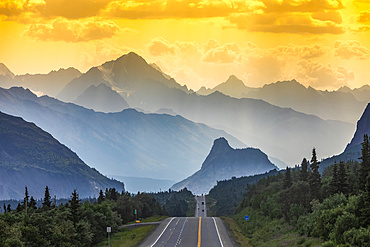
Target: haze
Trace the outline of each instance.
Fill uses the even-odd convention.
[[[0,61],[16,74],[27,74],[45,73],[62,68],[74,67],[83,72],[92,67],[114,59],[130,51],[140,54],[151,63],[155,63],[166,73],[171,75],[181,84],[197,91],[202,86],[212,88],[224,81],[233,73],[248,86],[255,87],[278,81],[295,79],[305,86],[311,86],[317,89],[333,90],[345,85],[354,88],[368,83],[367,70],[370,66],[369,54],[370,34],[370,2],[361,0],[301,0],[200,1],[152,0],[148,1],[82,0],[77,1],[63,0],[44,0],[16,1],[6,0],[0,2]]]

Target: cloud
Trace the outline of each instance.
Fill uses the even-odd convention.
[[[329,21],[339,24],[343,23],[342,22],[342,18],[341,14],[337,11],[322,11],[320,12],[315,12],[312,14],[312,18],[317,20],[324,21]]]
[[[232,13],[249,12],[253,11],[262,7],[263,4],[259,0],[245,1],[237,1],[209,0],[169,0],[165,1],[159,0],[149,0],[145,1],[141,0],[135,1],[114,1],[109,4],[105,12],[106,15],[116,17],[130,19],[156,19],[179,18],[199,18],[222,17],[228,16]]]
[[[334,68],[331,64],[326,65],[306,60],[302,60],[298,65],[298,71],[296,75],[297,79],[315,88],[320,89],[336,89],[342,86],[348,85],[349,82],[354,80],[354,73],[345,68],[340,66]]]
[[[285,33],[315,34],[322,34],[326,33],[335,34],[340,34],[344,33],[343,27],[332,21],[323,21],[315,19],[312,19],[311,15],[306,13],[274,13],[256,14],[244,14],[234,15],[229,18],[230,23],[235,24],[239,29],[244,30],[255,32]]]
[[[17,1],[9,0],[4,0],[0,1],[0,15],[3,15],[8,17],[20,15],[20,14],[28,9],[28,1],[24,0]]]
[[[357,18],[357,22],[365,24],[368,23],[370,24],[370,10],[365,10],[367,11],[361,11]]]
[[[315,44],[310,46],[305,45],[303,46],[299,46],[291,44],[284,46],[279,46],[275,48],[270,49],[271,53],[278,57],[282,57],[285,59],[306,59],[317,58],[329,53],[329,48],[325,46],[319,44]]]
[[[335,56],[339,57],[343,59],[348,59],[355,58],[358,60],[364,60],[369,58],[369,53],[370,55],[369,49],[363,46],[359,41],[353,40],[348,40],[344,41],[336,41],[334,46],[335,48]]]
[[[106,38],[110,38],[116,34],[119,30],[119,27],[115,23],[107,21],[95,21],[93,20],[81,22],[82,21],[69,21],[62,18],[58,18],[50,24],[31,24],[25,32],[24,35],[30,37],[34,39],[46,41],[47,40],[57,41],[76,42],[81,42],[93,40],[97,40]]]
[[[152,40],[148,47],[149,52],[153,55],[155,56],[159,56],[167,54],[171,54],[174,55],[175,53],[175,46],[171,45],[168,41],[162,38],[157,38],[153,40]]]
[[[87,0],[73,0],[75,1],[67,0],[44,0],[45,3],[37,6],[36,8],[43,17],[52,18],[59,17],[63,17],[67,19],[78,19],[82,18],[93,17],[99,15],[100,11],[106,8],[107,6],[112,0],[93,0],[95,1]]]
[[[344,7],[341,0],[284,0],[261,0],[265,6],[265,12],[281,12],[279,13],[286,12],[316,12],[324,10],[338,10]]]
[[[212,45],[209,44],[211,42],[208,42],[208,46],[207,48],[209,48],[203,58],[203,61],[207,62],[218,63],[232,63],[236,60],[239,59],[240,49],[239,45],[236,43],[229,43],[221,46],[216,44]]]

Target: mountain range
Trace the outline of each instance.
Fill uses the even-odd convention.
[[[261,151],[261,150],[253,148],[237,149],[233,149],[225,138],[220,138],[215,140],[211,150],[202,165],[201,169],[191,176],[180,182],[173,185],[171,189],[178,190],[186,188],[199,195],[202,194],[207,194],[217,183],[217,181],[228,179],[235,177],[239,177],[265,173],[271,170],[278,169],[275,165],[270,162],[266,154]]]
[[[347,121],[345,122],[356,123],[370,99],[370,86],[352,90],[347,87],[331,92],[317,90],[311,87],[307,88],[295,80],[278,82],[264,85],[262,88],[252,88],[245,86],[245,84],[235,76],[230,76],[228,80],[212,89],[201,88],[197,93],[203,95],[208,95],[217,91],[235,98],[247,98],[260,99],[277,106],[282,107],[287,107],[303,113],[315,115],[323,119]]]
[[[58,96],[59,99],[72,102],[89,87],[103,83],[121,95],[132,108],[140,109],[145,112],[156,112],[160,109],[168,109],[194,122],[203,123],[211,127],[224,130],[239,139],[248,146],[257,147],[274,157],[282,161],[280,166],[298,164],[315,145],[321,157],[325,157],[342,152],[354,132],[355,125],[345,121],[331,120],[326,120],[310,114],[306,114],[287,108],[279,107],[258,99],[243,98],[239,99],[231,97],[217,91],[207,96],[199,95],[178,84],[175,80],[162,72],[155,66],[149,64],[141,57],[134,53],[129,53],[117,59],[92,68],[81,76],[72,80],[61,92]],[[230,80],[237,81],[234,76]],[[362,111],[360,106],[358,111]]]
[[[310,87],[306,88],[295,80],[272,83],[259,88],[249,88],[235,76],[230,76],[228,80],[212,89],[203,88],[196,93],[181,85],[172,77],[162,72],[157,65],[148,63],[140,56],[132,52],[90,69],[84,74],[72,68],[53,71],[46,75],[15,75],[4,65],[0,63],[0,86],[7,87],[18,85],[29,87],[32,91],[21,88],[0,89],[0,110],[33,122],[51,134],[74,151],[88,164],[98,169],[104,174],[112,174],[129,177],[146,177],[179,181],[189,176],[199,169],[214,140],[222,136],[228,139],[233,147],[255,147],[265,151],[273,163],[281,168],[290,165],[299,164],[303,158],[309,155],[314,146],[320,157],[328,157],[342,152],[355,131],[355,124],[366,105],[365,101],[370,95],[370,86],[352,90],[344,87],[332,92],[316,90]],[[34,92],[48,96],[37,97]]]
[[[45,94],[54,97],[74,78],[78,77],[82,74],[80,71],[72,67],[67,69],[60,69],[56,71],[52,71],[47,74],[38,74],[30,75],[32,74],[18,75],[14,75],[4,64],[0,63],[0,87],[7,88],[15,86],[22,86],[36,92],[41,95]]]
[[[47,96],[38,97],[30,91],[22,88],[0,89],[0,110],[6,113],[21,117],[36,124],[44,130],[50,133],[57,139],[77,153],[86,164],[95,168],[104,174],[123,176],[146,177],[179,181],[190,175],[199,168],[202,161],[208,152],[213,140],[221,136],[226,136],[236,147],[245,146],[242,142],[223,131],[211,128],[206,125],[192,122],[178,115],[174,116],[163,114],[145,114],[133,109],[128,109],[115,113],[106,113],[96,112],[71,103],[65,103]]]
[[[124,191],[124,185],[116,180],[111,180],[105,177],[95,170],[87,166],[76,154],[53,138],[50,134],[42,130],[34,124],[27,122],[20,118],[5,114],[0,111],[0,200],[13,199],[20,199],[24,197],[25,187],[27,186],[29,194],[37,198],[43,198],[46,186],[48,186],[52,196],[56,195],[59,198],[69,198],[74,189],[76,188],[81,197],[98,197],[100,189],[115,188],[119,191]]]

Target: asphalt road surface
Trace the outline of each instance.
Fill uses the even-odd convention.
[[[195,213],[196,217],[178,217],[168,218],[161,223],[158,227],[140,246],[141,247],[197,247],[232,247],[236,246],[232,242],[222,221],[216,217],[207,217],[206,203],[204,196],[196,196],[196,206]]]

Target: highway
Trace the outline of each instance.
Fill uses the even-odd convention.
[[[162,222],[152,234],[138,246],[143,247],[199,247],[232,247],[236,246],[232,242],[222,221],[216,217],[207,217],[207,212],[205,196],[196,196],[195,199],[196,200],[195,217],[178,217],[168,218]]]

